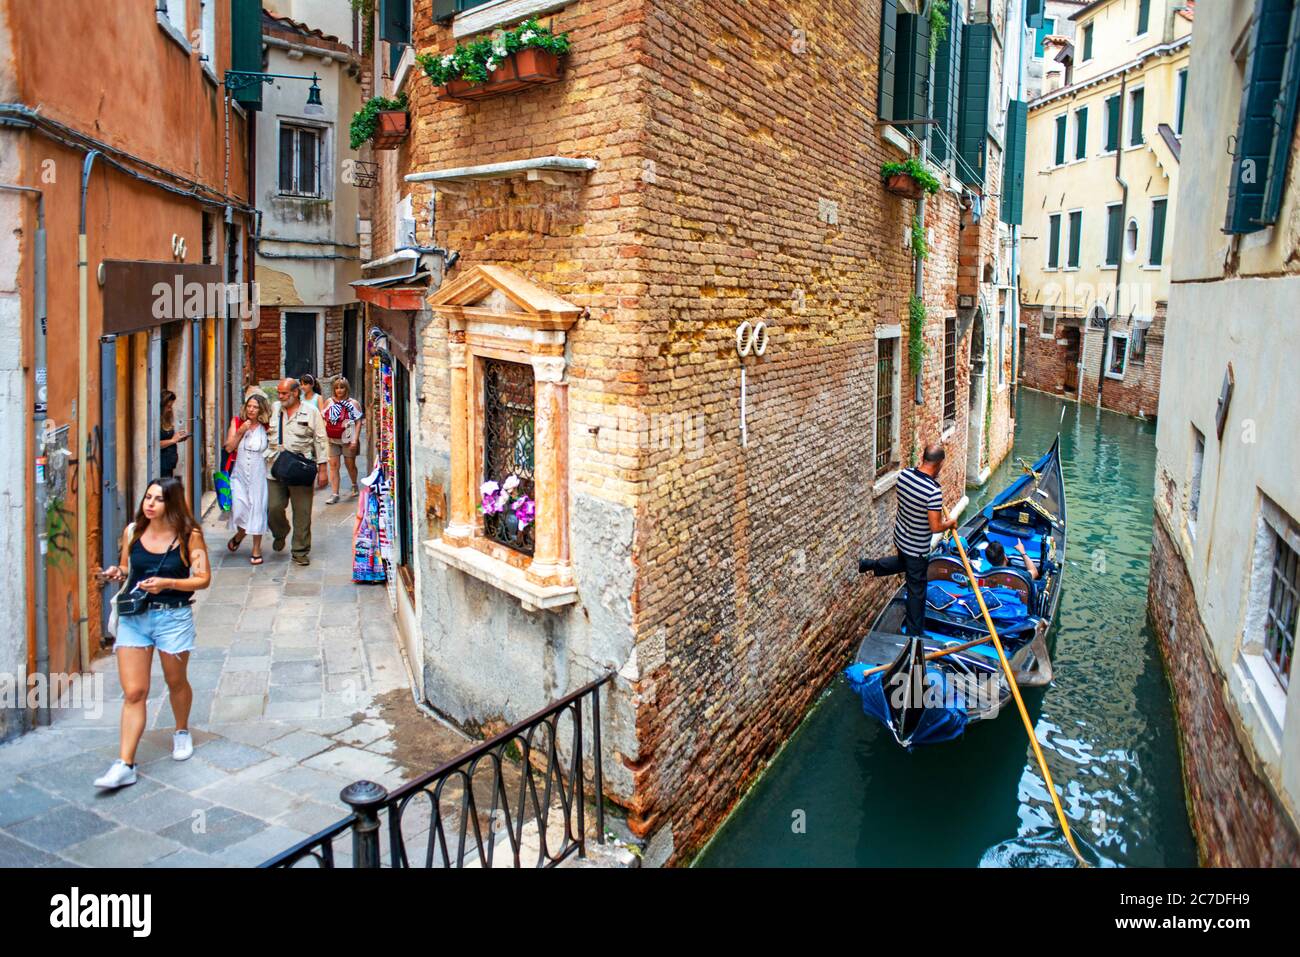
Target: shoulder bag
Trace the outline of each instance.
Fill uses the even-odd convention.
[[[292,452],[285,448],[284,414],[281,409],[279,421],[279,435],[281,450],[277,455],[272,466],[271,477],[289,486],[312,486],[315,482],[318,470],[316,462],[299,453]]]

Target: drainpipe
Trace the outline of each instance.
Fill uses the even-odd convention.
[[[1013,292],[1012,374],[1009,401],[1009,413],[1014,424],[1018,381],[1019,363],[1018,343],[1020,339],[1019,264],[1020,226],[1013,224],[1011,228],[1012,239],[1011,260],[1011,281]],[[1023,27],[1019,32],[1020,41],[1017,51],[1017,101],[1022,100],[1025,72],[1025,61],[1024,50],[1025,40]],[[1022,17],[1015,21],[1009,20],[1005,22],[1024,22]]]
[[[1115,179],[1122,189],[1120,228],[1120,249],[1117,257],[1114,306],[1103,322],[1103,335],[1097,392],[1097,406],[1099,410],[1102,406],[1102,395],[1106,369],[1107,352],[1109,340],[1109,327],[1113,317],[1120,315],[1121,305],[1121,281],[1124,257],[1124,238],[1126,230],[1127,212],[1127,202],[1129,187],[1122,175],[1122,155],[1124,147],[1124,127],[1127,73],[1121,75],[1121,81],[1119,107],[1119,140],[1116,151]]]
[[[88,184],[98,150],[89,150],[85,157],[81,182],[78,251],[79,314],[78,320],[78,394],[76,411],[78,462],[77,501],[77,588],[81,670],[88,670],[90,665],[90,650],[88,620],[88,484],[89,446],[87,413],[88,393],[88,247],[86,228]]]
[[[46,420],[47,372],[47,301],[46,297],[47,271],[45,212],[43,192],[37,188],[0,183],[0,189],[29,194],[36,199],[37,223],[34,239],[33,348],[34,389],[32,407],[32,430],[33,448],[36,459],[32,524],[37,547],[32,557],[34,600],[35,674],[46,675],[49,669],[46,562],[48,550],[46,519],[47,497],[44,463],[44,436]],[[40,697],[36,711],[36,725],[42,726],[50,724],[49,697],[48,693]]]

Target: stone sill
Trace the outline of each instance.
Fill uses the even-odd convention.
[[[894,470],[877,480],[872,487],[872,493],[873,497],[878,497],[894,487],[897,482],[902,470],[899,468]]]
[[[1275,762],[1280,755],[1287,700],[1287,695],[1263,654],[1241,651],[1229,685],[1240,685],[1236,688],[1239,707],[1252,709],[1258,719],[1272,752],[1270,763]],[[1256,734],[1255,741],[1257,750],[1264,751],[1259,747],[1260,743]],[[1266,750],[1262,756],[1268,756]]]
[[[498,560],[472,547],[456,547],[437,538],[424,542],[426,552],[432,557],[519,599],[526,611],[551,610],[577,603],[578,597],[576,586],[540,586],[529,580],[525,571]]]
[[[184,50],[188,57],[192,52],[190,44],[185,36],[174,26],[166,13],[160,10],[156,10],[156,21],[165,34]]]

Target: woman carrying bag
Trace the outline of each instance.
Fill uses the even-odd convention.
[[[194,693],[187,679],[188,659],[196,638],[191,595],[210,584],[209,562],[202,531],[192,515],[181,479],[162,476],[149,484],[133,522],[122,534],[120,565],[105,569],[98,574],[100,580],[126,582],[113,600],[115,650],[123,696],[119,759],[93,784],[102,789],[115,789],[136,783],[135,753],[145,727],[153,652],[157,647],[176,725],[172,758],[186,761],[194,751],[187,723]]]
[[[267,470],[265,456],[269,441],[267,429],[270,418],[270,407],[264,395],[259,392],[249,395],[241,415],[232,419],[223,448],[229,453],[226,470],[229,475],[232,501],[228,526],[237,533],[226,543],[229,552],[236,552],[246,535],[252,535],[253,541],[250,562],[254,566],[263,564],[261,540],[268,530],[267,485]]]
[[[339,501],[341,478],[340,457],[346,466],[352,485],[351,497],[358,494],[358,473],[356,461],[359,450],[359,430],[364,414],[356,400],[350,397],[350,386],[346,377],[338,376],[333,380],[332,387],[333,394],[323,411],[327,436],[329,440],[329,475],[332,493],[325,504],[334,504]]]

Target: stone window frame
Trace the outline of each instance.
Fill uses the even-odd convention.
[[[1204,473],[1206,442],[1205,433],[1193,423],[1191,427],[1192,431],[1189,463],[1188,496],[1185,523],[1189,538],[1194,542],[1197,535],[1197,526],[1199,521],[1200,503],[1204,489]]]
[[[1110,331],[1106,345],[1106,351],[1105,374],[1107,378],[1123,381],[1128,371],[1129,361],[1130,334],[1125,330]],[[1122,370],[1118,374],[1113,371],[1112,364],[1114,357],[1114,344],[1117,339],[1124,339],[1124,358]]]
[[[429,297],[429,310],[447,319],[450,408],[450,460],[449,519],[439,538],[426,542],[426,549],[437,559],[518,598],[527,610],[558,608],[577,601],[570,549],[568,478],[567,334],[584,310],[542,289],[512,268],[487,264],[474,266]],[[483,365],[488,359],[532,365],[534,380],[534,498],[537,503],[532,557],[488,538],[477,506],[483,475],[484,402],[483,397]]]
[[[892,419],[891,450],[896,467],[876,477],[873,486],[873,496],[879,496],[894,486],[902,469],[900,448],[901,436],[901,411],[902,393],[901,389],[902,335],[901,324],[877,325],[872,342],[872,367],[876,366],[880,340],[892,340],[893,356],[893,380],[890,385],[894,399],[894,405]],[[878,439],[878,432],[876,420],[876,405],[880,392],[880,383],[876,380],[872,398],[872,452],[870,460],[874,474]]]
[[[1044,307],[1040,315],[1040,338],[1049,339],[1056,339],[1058,318],[1052,307]],[[1048,322],[1049,318],[1051,323],[1050,332],[1048,329]]]

